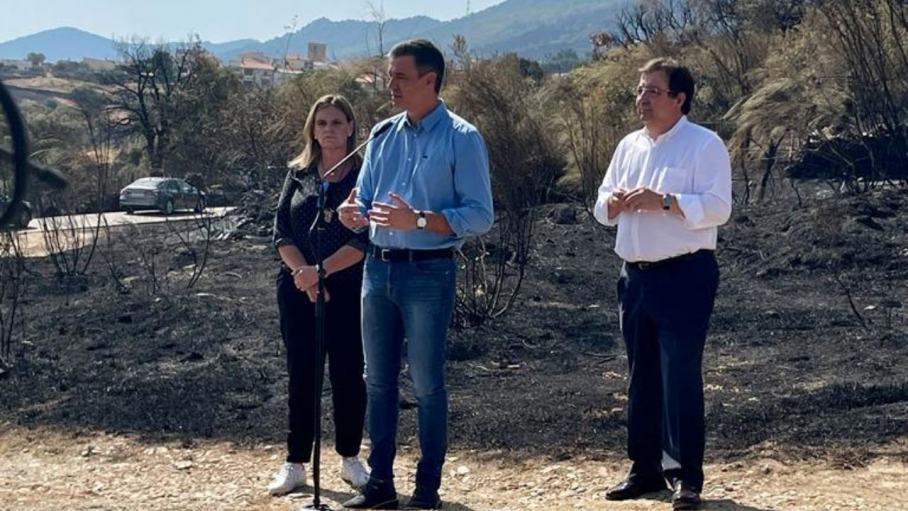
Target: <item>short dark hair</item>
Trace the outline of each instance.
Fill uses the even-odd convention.
[[[686,115],[690,112],[692,102],[695,92],[695,83],[692,75],[689,69],[674,59],[662,57],[653,59],[648,62],[642,67],[638,71],[642,73],[663,72],[668,80],[668,86],[670,94],[685,93],[685,100],[682,106],[682,113]]]
[[[443,55],[434,44],[427,40],[421,39],[415,39],[399,43],[392,48],[389,54],[390,58],[394,58],[404,56],[413,56],[420,76],[422,76],[429,72],[434,72],[436,76],[434,87],[436,94],[440,92],[445,72],[445,63]]]

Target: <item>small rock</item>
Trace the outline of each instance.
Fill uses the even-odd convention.
[[[570,205],[561,205],[552,211],[551,216],[554,222],[555,223],[561,225],[573,225],[578,224],[583,220],[578,215],[576,210]]]
[[[200,353],[196,352],[191,352],[190,354],[184,357],[181,361],[182,362],[196,362],[201,361],[205,358]]]
[[[771,471],[771,467],[768,465],[764,465],[761,470],[762,473],[765,474],[769,474]]]
[[[466,466],[462,465],[457,468],[457,474],[462,476],[470,473],[470,469]]]
[[[190,461],[178,461],[174,463],[174,467],[178,470],[187,470],[193,466],[193,463]]]

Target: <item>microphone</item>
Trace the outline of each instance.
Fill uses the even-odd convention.
[[[393,123],[388,122],[370,135],[366,140],[325,173],[322,179],[326,181],[329,177],[347,161],[356,154],[369,143],[390,129]]]
[[[330,215],[333,211],[330,212],[325,210],[327,200],[326,197],[330,184],[327,179],[347,161],[360,151],[366,145],[390,129],[392,123],[388,122],[375,131],[362,143],[337,163],[322,176],[317,202],[318,212],[309,231],[310,235],[315,230],[320,218],[325,214]],[[329,223],[332,216],[327,216]]]

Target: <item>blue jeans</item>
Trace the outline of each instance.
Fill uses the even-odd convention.
[[[417,485],[430,489],[439,489],[447,444],[448,397],[445,381],[445,353],[446,335],[454,304],[456,280],[456,267],[453,258],[439,258],[420,261],[386,262],[370,255],[366,258],[362,294],[362,320],[366,383],[368,396],[368,425],[372,448],[369,461],[374,479],[385,481],[393,481],[393,462],[395,457],[399,402],[398,378],[400,371],[404,337],[407,339],[407,358],[418,409],[418,424],[421,454],[416,476]]]

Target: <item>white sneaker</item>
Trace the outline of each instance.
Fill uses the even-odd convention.
[[[341,465],[341,479],[355,489],[359,489],[368,483],[370,476],[363,463],[357,456],[351,457],[343,457]]]
[[[290,492],[300,486],[304,486],[306,482],[305,469],[303,464],[293,463],[285,463],[274,476],[274,478],[268,487],[269,494],[274,495],[282,495]]]

